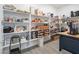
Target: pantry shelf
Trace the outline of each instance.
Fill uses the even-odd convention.
[[[20,33],[30,32],[28,31],[25,31],[21,32],[14,32],[8,33],[4,33],[4,35],[8,35]]]
[[[31,22],[34,24],[50,24],[47,22]]]
[[[34,41],[39,39],[37,38],[33,39],[29,40],[30,41]]]
[[[2,47],[4,48],[11,46],[9,44],[4,46]],[[11,45],[13,46],[18,45],[20,43],[15,43],[13,44]],[[26,41],[22,41],[21,44],[29,42],[27,40]]]
[[[19,14],[26,15],[30,14],[30,12],[25,12],[27,13],[22,12],[18,12],[15,10],[11,10],[3,9],[4,12],[11,13],[17,14],[21,15]]]
[[[26,22],[10,22],[12,23],[8,22],[1,22],[4,24],[22,24],[20,23],[25,24],[30,23],[28,21]]]
[[[39,29],[33,29],[35,30],[30,30],[33,31],[39,31]]]
[[[40,16],[31,14],[33,15],[30,16],[40,18],[48,18],[50,17],[44,16]]]

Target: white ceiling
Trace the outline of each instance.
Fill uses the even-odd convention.
[[[72,4],[39,4],[43,6],[43,5],[47,6],[45,5],[49,6],[48,5],[53,7],[57,9],[70,5]],[[37,6],[38,4],[34,4]]]
[[[58,9],[69,5],[70,4],[51,4],[52,7],[53,5],[53,7]]]

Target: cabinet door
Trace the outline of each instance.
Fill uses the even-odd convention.
[[[67,38],[64,36],[60,36],[60,38],[59,42],[60,48],[63,48],[64,47],[66,42],[65,41]]]
[[[79,53],[79,41],[75,38],[70,37],[66,36],[64,37],[63,35],[60,40],[61,42],[60,43],[62,48],[63,48],[73,53]]]

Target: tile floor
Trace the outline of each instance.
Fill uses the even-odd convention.
[[[62,49],[62,51],[59,51],[59,40],[54,40],[56,41],[52,41],[47,43],[42,47],[36,47],[31,50],[23,52],[23,54],[71,54],[71,53]]]

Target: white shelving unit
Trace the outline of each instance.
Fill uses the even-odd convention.
[[[36,16],[36,15],[32,15],[31,13],[27,12],[27,13],[17,12],[15,10],[6,10],[6,9],[3,9],[4,20],[5,19],[5,17],[8,17],[8,16],[14,17],[16,20],[17,18],[27,18],[28,17],[28,21],[27,22],[12,22],[12,23],[9,23],[9,22],[2,22],[3,25],[3,27],[4,25],[14,25],[15,28],[17,26],[19,25],[19,26],[22,26],[22,25],[29,25],[27,26],[28,27],[28,30],[25,31],[21,31],[21,32],[16,32],[15,31],[10,33],[4,33],[4,37],[5,39],[3,40],[3,49],[6,49],[7,48],[8,50],[9,44],[5,44],[6,40],[8,39],[9,42],[12,35],[13,36],[13,35],[20,35],[24,33],[26,34],[27,33],[29,35],[29,39],[25,41],[23,41],[21,42],[21,46],[22,44],[27,44],[27,46],[25,45],[25,48],[27,48],[35,45],[38,44],[39,41],[38,40],[40,40],[41,38],[34,38],[34,39],[31,38],[31,33],[32,31],[38,31],[39,29],[35,29],[35,30],[30,29],[32,28],[32,25],[34,24],[34,25],[37,25],[37,24],[48,24],[49,27],[49,17],[46,17],[46,16]],[[41,19],[47,19],[48,20],[48,22],[39,22],[39,23],[32,23],[32,18],[41,18]],[[12,44],[12,46],[15,46],[18,45],[18,43]],[[5,38],[5,37],[9,37],[9,38]],[[42,37],[43,39],[44,37]],[[10,37],[9,36],[10,36]],[[21,39],[22,40],[22,39]],[[45,39],[44,39],[45,40]],[[33,44],[34,43],[34,44]],[[22,49],[23,49],[23,48]]]
[[[3,9],[4,20],[5,19],[5,17],[14,17],[14,18],[18,18],[21,19],[21,18],[27,18],[28,17],[28,19],[27,22],[11,22],[10,24],[9,22],[2,22],[3,25],[3,27],[4,25],[7,25],[7,26],[13,25],[14,26],[14,32],[11,32],[11,33],[4,33],[4,37],[9,37],[9,38],[5,38],[3,43],[3,48],[8,48],[9,47],[9,44],[5,44],[5,40],[9,39],[8,41],[10,41],[11,36],[20,34],[21,35],[22,33],[27,33],[28,34],[27,32],[29,32],[29,28],[26,30],[25,31],[21,31],[21,32],[15,32],[15,28],[16,26],[26,26],[29,27],[29,15],[31,14],[28,12],[27,13],[17,12],[12,10]],[[27,42],[30,42],[27,40],[26,41],[23,41],[21,42],[21,45],[22,43],[27,43]],[[15,44],[12,44],[12,46],[14,46],[20,43],[15,43]],[[15,19],[12,19],[15,20]],[[23,40],[21,39],[21,40]],[[10,36],[10,37],[9,36]],[[29,39],[30,39],[30,38]]]
[[[61,19],[60,19],[55,16],[56,17],[50,17],[49,24],[50,22],[50,36],[56,35],[57,33],[61,31],[61,22],[60,24]]]
[[[31,14],[31,28],[32,28],[32,26],[36,26],[36,25],[44,25],[44,24],[48,24],[49,25],[49,17],[46,16],[37,16],[37,15],[33,15],[33,14]],[[38,37],[38,38],[35,39],[31,39],[31,42],[35,41],[38,42],[38,44],[40,46],[43,45],[44,42],[45,40],[44,37],[41,37],[41,38]],[[47,22],[32,22],[32,19],[34,19],[34,18],[39,18],[44,20],[48,20]],[[31,31],[39,31],[40,29],[31,29]],[[40,41],[42,39],[42,41]],[[36,40],[37,40],[37,41]],[[44,40],[44,41],[43,40]],[[43,41],[43,42],[42,42]]]

